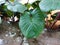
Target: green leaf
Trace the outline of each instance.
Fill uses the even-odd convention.
[[[32,10],[30,14],[30,12],[26,12],[20,17],[19,26],[21,30],[21,31],[25,37],[30,38],[35,38],[40,34],[41,34],[44,29],[44,22],[45,24],[44,20],[44,16],[42,12],[41,13],[40,9],[37,8],[35,9],[33,11]]]
[[[15,2],[12,4],[9,3],[7,6],[8,9],[14,12],[21,12],[22,13],[26,10],[28,9],[24,6],[26,5],[23,5],[17,2]]]
[[[43,11],[47,12],[48,11],[55,10],[59,10],[60,8],[60,0],[41,0],[41,2],[39,4],[40,9]]]
[[[13,14],[13,12],[9,10],[6,11],[6,12],[9,17],[11,17]]]

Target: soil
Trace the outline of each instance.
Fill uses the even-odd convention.
[[[18,28],[14,25],[8,23],[4,21],[1,25],[0,23],[0,45],[56,45],[60,45],[60,32],[48,32],[46,31],[40,35],[40,36],[35,39],[26,39],[26,38],[22,36],[22,34],[19,29],[20,28]],[[22,43],[23,44],[21,44],[21,43]]]

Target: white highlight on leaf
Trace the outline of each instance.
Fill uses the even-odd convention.
[[[31,4],[36,1],[38,0],[28,0],[30,1],[26,0],[17,0],[21,3],[24,4],[28,3],[27,2]]]
[[[29,3],[32,4],[32,3],[36,1],[37,0],[29,0],[28,4]]]
[[[3,3],[5,3],[5,0],[0,0],[0,5]]]
[[[17,0],[20,2],[18,3],[26,4],[28,0]]]

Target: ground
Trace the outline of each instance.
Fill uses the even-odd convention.
[[[45,32],[38,37],[36,38],[36,40],[35,39],[27,39],[24,37],[23,39],[21,35],[22,35],[20,31],[19,28],[17,28],[16,26],[13,26],[13,25],[5,22],[4,23],[0,24],[0,45],[60,45],[60,32]],[[23,42],[22,41],[23,41]],[[22,44],[21,44],[22,43]]]

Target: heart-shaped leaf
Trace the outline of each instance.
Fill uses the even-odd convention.
[[[41,10],[37,8],[33,10],[33,12],[32,10],[30,14],[30,12],[25,12],[21,17],[19,22],[19,26],[24,36],[28,38],[36,38],[41,32],[42,34],[42,32],[44,28],[44,16],[42,12],[40,11]]]
[[[41,2],[39,4],[40,9],[43,11],[47,12],[48,11],[55,10],[59,10],[60,8],[60,0],[41,0]]]

